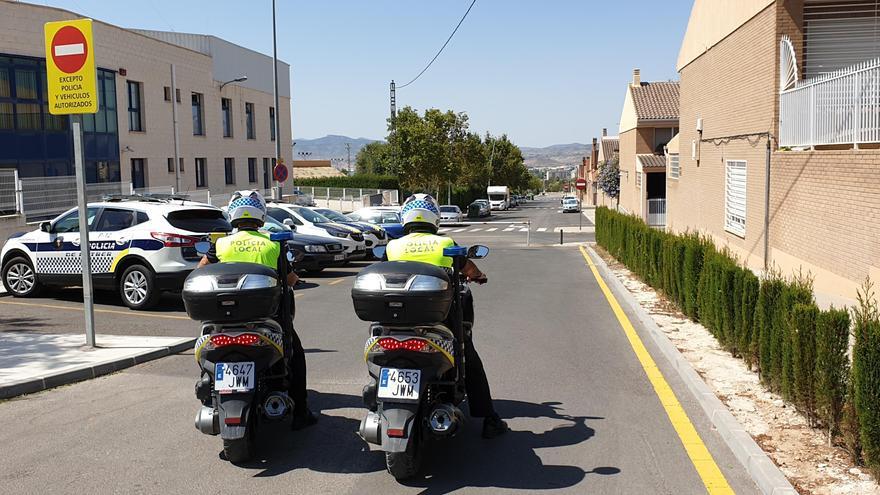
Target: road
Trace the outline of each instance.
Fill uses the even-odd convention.
[[[1,403],[0,412],[7,427],[0,429],[4,455],[0,476],[6,493],[228,493],[245,489],[252,493],[479,493],[516,492],[591,493],[706,493],[700,472],[693,465],[620,325],[574,242],[592,240],[592,233],[566,235],[567,245],[559,246],[554,227],[578,225],[577,215],[558,213],[558,201],[534,201],[514,211],[493,215],[490,225],[470,225],[450,234],[461,244],[486,243],[493,252],[479,263],[491,282],[474,290],[477,305],[475,341],[486,365],[498,409],[514,431],[490,442],[479,438],[480,421],[472,420],[456,438],[436,444],[425,463],[424,477],[399,485],[385,471],[383,454],[355,435],[363,412],[359,393],[367,375],[361,355],[368,328],[353,313],[349,291],[357,266],[308,277],[309,287],[297,293],[297,327],[308,353],[311,407],[321,413],[318,426],[294,434],[281,425],[271,425],[260,433],[260,458],[242,468],[219,460],[220,440],[197,433],[191,422],[198,405],[192,390],[198,372],[190,351],[104,377]],[[31,300],[0,299],[0,330],[82,331],[81,315],[75,291],[62,291]],[[98,296],[98,332],[189,336],[196,333],[196,324],[187,320],[176,298],[163,300],[164,311],[130,313],[110,295]],[[667,363],[643,336],[644,341],[728,483],[736,493],[758,493],[756,488]],[[502,222],[531,221],[531,246],[525,245],[525,233]]]

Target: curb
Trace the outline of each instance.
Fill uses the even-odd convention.
[[[179,353],[192,348],[197,339],[191,339],[176,345],[167,347],[160,347],[140,355],[109,361],[102,362],[91,366],[33,379],[15,382],[11,384],[0,386],[0,400],[13,398],[22,395],[35,393],[60,386],[95,378],[170,355]]]
[[[733,454],[750,475],[762,493],[769,495],[797,495],[797,492],[782,472],[710,389],[700,376],[691,366],[648,314],[590,246],[585,246],[603,278],[613,291],[637,317],[640,323],[696,399],[709,419]]]

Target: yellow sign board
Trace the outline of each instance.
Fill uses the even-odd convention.
[[[89,18],[65,21],[49,22],[44,25],[48,92],[48,100],[49,112],[54,115],[93,113],[98,112],[98,101],[96,83],[96,72],[92,31],[92,22]]]

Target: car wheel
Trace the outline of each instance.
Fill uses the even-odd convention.
[[[150,269],[142,265],[137,264],[129,267],[124,271],[119,283],[119,290],[123,303],[128,307],[135,310],[141,310],[148,309],[156,305],[160,296],[154,274]]]
[[[7,262],[3,268],[2,275],[3,286],[15,297],[31,297],[37,295],[41,288],[32,265],[29,260],[23,257],[16,257]]]

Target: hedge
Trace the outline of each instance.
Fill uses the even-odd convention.
[[[353,188],[378,189],[399,189],[398,176],[391,175],[357,174],[349,176],[344,176],[317,178],[312,178],[294,179],[295,186],[300,187],[312,187]]]
[[[596,209],[596,242],[647,283],[660,291],[688,317],[703,324],[726,350],[742,358],[750,368],[757,370],[763,384],[792,403],[806,415],[811,425],[826,427],[830,437],[840,436],[857,461],[861,452],[874,472],[880,474],[880,310],[868,303],[874,295],[866,295],[860,311],[856,311],[855,325],[857,332],[852,371],[846,356],[850,321],[846,310],[820,311],[814,301],[811,278],[799,273],[788,279],[772,270],[761,279],[725,250],[720,250],[708,239],[695,234],[672,234],[649,227],[639,218],[600,207]]]

